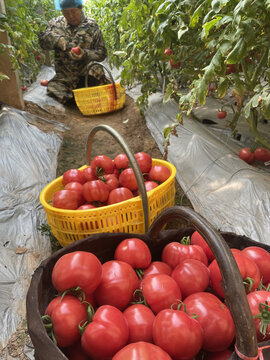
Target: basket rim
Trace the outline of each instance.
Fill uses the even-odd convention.
[[[62,180],[63,175],[61,175],[48,184],[44,187],[40,194],[40,201],[46,212],[46,210],[64,215],[64,214],[69,215],[73,214],[75,211],[77,215],[84,214],[88,212],[100,211],[105,209],[109,211],[109,210],[119,206],[125,204],[136,201],[143,201],[140,195],[130,199],[117,203],[110,205],[104,205],[104,206],[91,209],[77,210],[72,210],[56,208],[49,204],[45,199],[47,192],[52,189],[56,185],[63,181]],[[147,192],[149,196],[156,191],[160,191],[161,187],[164,187],[174,179],[176,174],[176,170],[175,166],[171,163],[165,160],[152,158],[153,162],[157,162],[159,163],[154,165],[163,165],[168,167],[171,171],[170,177],[164,182],[157,187]],[[81,170],[91,165],[84,165],[78,169]]]
[[[72,91],[75,93],[80,93],[78,92],[93,90],[93,91],[97,89],[104,88],[102,89],[109,88],[113,87],[113,84],[105,84],[107,85],[102,85],[90,87],[85,88],[73,89]],[[115,86],[119,86],[118,85],[123,89],[125,90],[125,88],[119,83],[115,83]]]

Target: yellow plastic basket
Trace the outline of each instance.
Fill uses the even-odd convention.
[[[63,247],[68,245],[76,241],[87,237],[92,234],[107,232],[125,232],[139,234],[145,233],[156,217],[160,212],[166,208],[174,205],[175,197],[175,180],[176,170],[173,164],[166,161],[158,159],[153,159],[153,165],[163,165],[169,168],[171,172],[170,176],[166,181],[150,191],[147,192],[147,197],[148,223],[145,222],[145,210],[143,202],[145,200],[143,196],[138,196],[120,203],[87,210],[69,210],[59,209],[52,206],[52,198],[54,193],[59,190],[63,189],[62,180],[62,175],[47,185],[42,191],[40,195],[40,201],[44,208],[47,216],[47,220],[55,237]],[[88,165],[84,165],[79,169],[82,170]],[[104,130],[105,124],[100,126]]]
[[[94,115],[112,112],[122,108],[125,103],[125,90],[119,83],[115,83],[112,76],[110,72],[107,68],[102,65],[98,63],[93,63],[87,68],[86,77],[86,88],[77,89],[73,90],[74,95],[76,103],[79,109],[83,115]],[[92,87],[88,87],[88,75],[90,67],[95,65],[102,66],[109,74],[111,84]]]

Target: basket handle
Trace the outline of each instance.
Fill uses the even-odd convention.
[[[256,331],[254,321],[252,316],[243,284],[241,275],[235,260],[229,247],[221,235],[213,227],[208,221],[190,208],[181,206],[175,206],[166,209],[156,217],[149,230],[148,235],[158,241],[158,235],[164,225],[174,219],[179,219],[187,221],[190,225],[202,235],[212,250],[219,266],[223,280],[224,292],[234,323],[235,327],[236,345],[239,352],[249,358],[256,357],[258,350]]]
[[[149,226],[149,219],[148,200],[143,177],[141,170],[135,157],[123,138],[116,130],[109,126],[104,124],[101,124],[96,126],[90,131],[87,142],[86,152],[87,164],[90,165],[91,161],[91,153],[93,138],[95,134],[99,131],[105,131],[109,133],[121,146],[128,158],[135,175],[142,200],[144,220],[145,226],[145,232],[148,232]]]
[[[109,75],[110,80],[113,86],[114,93],[114,97],[116,101],[117,99],[117,93],[114,79],[113,78],[112,74],[107,67],[106,67],[102,64],[97,62],[93,62],[89,64],[86,67],[85,72],[86,70],[85,77],[85,86],[87,89],[88,85],[88,78],[89,70],[95,65],[97,65],[101,67],[106,70]]]

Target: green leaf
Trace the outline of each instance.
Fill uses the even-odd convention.
[[[168,87],[167,85],[166,89],[163,99],[163,103],[165,103],[169,101],[171,97],[171,96],[174,92],[172,84],[168,84]]]
[[[207,38],[209,34],[209,33],[211,30],[219,21],[222,17],[218,17],[204,24],[203,27],[205,31],[205,38]]]
[[[202,17],[202,3],[194,12],[190,20],[190,26],[191,28],[195,27],[198,23],[200,17]]]
[[[228,55],[226,59],[226,63],[229,64],[235,64],[239,63],[242,58],[246,55],[246,51],[247,49],[245,40],[242,38],[240,38],[234,47]]]
[[[263,98],[262,103],[262,109],[265,116],[269,119],[270,119],[270,95],[269,95],[265,98]]]
[[[163,134],[165,139],[166,139],[170,136],[172,129],[172,127],[170,126],[165,128],[164,127]]]
[[[223,98],[225,96],[230,85],[230,83],[228,79],[226,78],[222,78],[222,76],[219,80],[217,91],[220,98]]]
[[[179,29],[177,36],[178,34],[178,40],[180,40],[183,35],[189,30],[187,26],[184,26],[180,28],[180,31]]]

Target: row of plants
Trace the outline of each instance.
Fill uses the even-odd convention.
[[[31,84],[36,78],[36,76],[43,62],[45,56],[39,46],[37,33],[41,30],[45,28],[49,19],[55,16],[56,12],[52,1],[48,0],[36,1],[38,0],[8,0],[5,2],[6,14],[2,13],[0,15],[0,29],[6,31],[10,39],[10,45],[0,43],[0,55],[8,49],[13,68],[18,69],[20,80],[22,87]],[[0,80],[8,78],[5,74],[0,73]]]
[[[230,108],[234,114],[229,124],[233,135],[237,133],[237,125],[240,118],[245,118],[257,144],[270,148],[269,141],[258,130],[258,124],[261,120],[270,118],[269,73],[269,27],[268,22],[270,1],[234,0],[186,0],[182,1],[168,0],[131,0],[93,1],[89,9],[101,24],[108,47],[112,64],[118,67],[121,63],[123,83],[128,86],[138,82],[142,83],[142,93],[137,102],[143,112],[146,108],[149,95],[159,90],[164,91],[164,102],[174,97],[179,103],[178,121],[181,122],[183,111],[189,115],[196,106],[204,105],[208,95],[222,100],[224,108]],[[166,137],[172,129],[166,129]]]
[[[228,125],[231,129],[232,135],[236,135],[239,119],[246,119],[256,144],[270,148],[269,140],[258,131],[258,125],[262,119],[270,119],[269,72],[269,39],[270,31],[268,23],[270,0],[185,0],[181,1],[171,0],[92,0],[85,2],[85,12],[96,19],[102,29],[108,50],[110,63],[120,69],[122,81],[125,86],[132,86],[138,82],[142,83],[141,94],[137,102],[142,112],[147,108],[149,95],[157,91],[164,91],[164,102],[172,98],[179,102],[179,112],[175,126],[182,122],[182,113],[189,115],[195,107],[205,104],[207,95],[221,99],[221,111],[231,109],[234,115]],[[46,26],[48,20],[57,15],[53,2],[49,0],[18,0],[7,0],[6,5],[7,15],[1,14],[0,26],[6,30],[11,38],[10,55],[15,67],[19,68],[21,82],[32,81],[39,69],[43,59],[38,43],[37,33]],[[164,135],[168,140],[171,133],[175,128],[165,129]],[[0,51],[7,46],[0,43]]]

